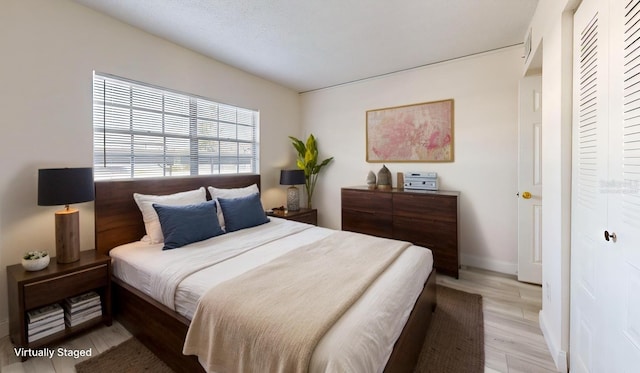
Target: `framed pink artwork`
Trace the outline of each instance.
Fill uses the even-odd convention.
[[[366,162],[452,162],[454,158],[454,99],[445,100],[372,110],[366,111]]]

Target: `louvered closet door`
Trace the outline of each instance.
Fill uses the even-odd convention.
[[[605,256],[602,240],[602,233],[607,223],[607,202],[600,192],[601,182],[607,178],[608,127],[608,49],[607,30],[608,24],[607,8],[602,0],[584,0],[576,12],[574,18],[574,69],[572,187],[572,225],[571,270],[570,363],[572,372],[604,372],[607,365],[606,357],[602,354],[605,348],[604,337],[606,326],[602,316],[605,287],[602,281],[600,266]]]
[[[616,240],[611,239],[604,244],[607,255],[606,263],[612,275],[606,295],[606,313],[605,318],[608,322],[607,337],[613,350],[612,359],[614,371],[621,372],[638,372],[640,365],[640,0],[611,1],[611,24],[610,31],[611,49],[610,60],[611,82],[609,140],[609,178],[603,190],[608,199],[608,224],[606,229],[611,235],[615,234]]]
[[[584,0],[574,17],[574,95],[571,276],[571,370],[578,372],[637,372],[640,365],[640,0]]]

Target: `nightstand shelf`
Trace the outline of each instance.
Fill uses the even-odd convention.
[[[17,347],[38,348],[50,344],[93,327],[101,323],[111,325],[112,321],[111,300],[111,262],[109,257],[97,254],[94,250],[81,252],[79,261],[63,264],[57,263],[53,257],[48,267],[40,271],[31,272],[25,271],[20,264],[7,266],[7,277],[9,298],[10,339]],[[66,327],[61,331],[29,343],[27,331],[28,327],[27,312],[49,305],[63,302],[65,298],[76,296],[90,291],[96,291],[100,296],[102,311],[102,316],[72,327]]]
[[[289,211],[285,212],[284,210],[272,210],[272,212],[268,212],[267,215],[270,216],[296,221],[314,225],[317,225],[317,209],[300,208],[302,209],[295,211]]]

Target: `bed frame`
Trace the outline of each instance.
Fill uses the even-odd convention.
[[[222,188],[236,188],[256,184],[260,187],[260,175],[213,175],[211,176],[181,177],[154,179],[142,179],[95,182],[95,229],[96,251],[107,255],[112,248],[122,244],[138,240],[146,233],[141,214],[132,196],[134,192],[161,195],[211,186]],[[112,278],[113,310],[115,318],[128,330],[176,372],[204,372],[195,356],[186,356],[182,354],[182,349],[190,321],[186,318],[116,278]],[[394,348],[391,356],[385,368],[385,372],[412,372],[417,362],[436,303],[435,268],[425,283],[424,287]]]

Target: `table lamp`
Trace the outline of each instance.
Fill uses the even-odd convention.
[[[280,185],[291,185],[287,190],[287,211],[297,211],[300,209],[299,204],[299,191],[296,185],[305,184],[305,177],[304,170],[297,169],[295,170],[281,170],[280,179]]]
[[[66,205],[65,209],[55,212],[56,259],[58,263],[69,263],[78,261],[80,257],[79,222],[79,210],[68,207],[70,204],[90,201],[94,200],[94,181],[92,168],[57,168],[55,169],[39,169],[38,178],[38,205],[45,206]]]

